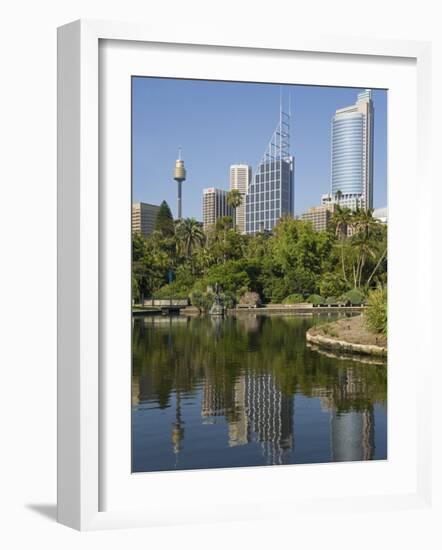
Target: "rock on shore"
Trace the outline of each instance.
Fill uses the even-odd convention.
[[[366,355],[371,355],[387,357],[387,339],[384,335],[372,333],[367,329],[363,315],[359,315],[354,317],[340,319],[334,322],[312,327],[306,332],[306,338],[308,342],[322,348],[335,350],[346,353],[352,353]]]

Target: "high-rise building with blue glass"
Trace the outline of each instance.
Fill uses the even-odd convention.
[[[249,186],[246,197],[246,233],[251,234],[272,230],[280,218],[285,215],[293,215],[294,211],[294,158],[290,153],[290,114],[284,112],[280,108],[280,119],[277,127],[259,164],[255,174]]]
[[[335,203],[353,210],[360,208],[364,209],[373,208],[373,135],[374,113],[371,90],[366,90],[358,94],[356,104],[337,110],[332,120],[331,182],[331,194]]]

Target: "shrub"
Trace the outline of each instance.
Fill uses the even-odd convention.
[[[284,299],[282,303],[287,305],[291,304],[295,304],[302,303],[304,300],[303,296],[300,294],[295,294],[297,293],[289,295],[285,298]]]
[[[387,334],[387,292],[386,288],[380,287],[379,288],[370,292],[368,296],[367,302],[366,321],[369,329],[374,332],[378,333]]]
[[[214,301],[214,297],[213,293],[209,292],[202,292],[195,290],[190,294],[190,299],[192,306],[197,307],[201,311],[208,311],[212,306]]]
[[[250,291],[246,292],[241,296],[239,301],[240,305],[252,307],[259,307],[261,304],[261,300],[259,294],[255,292],[251,292]]]
[[[360,290],[356,289],[353,289],[343,294],[341,298],[342,302],[351,304],[353,306],[357,306],[361,305],[364,301],[364,295]]]
[[[214,288],[218,282],[224,292],[228,291],[237,294],[242,293],[245,289],[250,288],[250,279],[245,269],[246,265],[246,262],[241,260],[229,260],[225,263],[211,266],[203,279],[200,279],[195,283],[194,288],[204,288],[208,286]]]
[[[333,305],[338,304],[340,303],[340,299],[337,297],[335,296],[331,296],[327,298],[325,302],[328,305]]]
[[[339,296],[343,294],[348,288],[347,284],[340,275],[333,273],[326,273],[322,278],[319,283],[319,288],[321,296]]]
[[[158,299],[188,299],[188,291],[183,289],[178,285],[174,282],[165,285],[153,293],[153,298]]]
[[[325,299],[323,298],[319,295],[315,294],[311,294],[307,299],[307,302],[311,303],[314,305],[320,305],[324,303],[325,303]]]
[[[236,302],[236,297],[235,293],[229,291],[225,291],[220,294],[220,299],[223,306],[229,309],[231,309],[235,306]]]

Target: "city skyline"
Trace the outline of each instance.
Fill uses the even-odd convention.
[[[189,180],[183,183],[183,216],[202,220],[202,197],[204,188],[211,187],[228,190],[231,164],[251,164],[254,179],[261,153],[279,118],[280,95],[285,103],[291,95],[292,124],[291,153],[296,158],[295,185],[295,215],[299,216],[311,207],[320,204],[320,197],[331,190],[331,122],[337,110],[355,103],[357,94],[363,89],[289,85],[259,84],[229,82],[197,81],[138,77],[133,79],[133,200],[158,204],[163,200],[167,201],[176,218],[176,184],[172,174],[178,146],[182,146]],[[373,90],[372,94],[376,112],[374,132],[374,207],[386,206],[386,90]]]

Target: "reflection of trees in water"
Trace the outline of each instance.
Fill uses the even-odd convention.
[[[160,408],[170,407],[175,394],[177,418],[172,428],[173,449],[180,450],[184,434],[181,413],[178,409],[177,396],[196,396],[201,392],[201,414],[205,423],[215,422],[218,417],[225,418],[228,424],[228,441],[230,446],[242,445],[254,440],[260,444],[267,462],[271,464],[284,462],[286,453],[293,447],[293,397],[297,390],[307,396],[320,397],[323,407],[332,410],[332,452],[335,456],[334,460],[351,460],[350,456],[373,457],[373,402],[386,402],[386,369],[322,356],[305,347],[305,332],[312,322],[310,318],[252,316],[232,317],[215,321],[205,318],[149,318],[146,322],[135,320],[133,330],[133,376],[139,380],[138,400],[157,403]],[[351,447],[353,452],[344,456],[340,450]]]

